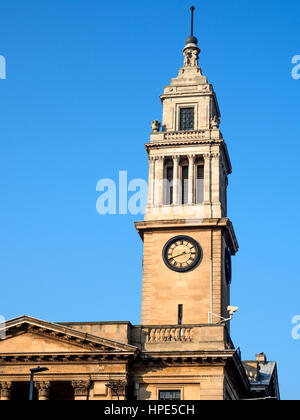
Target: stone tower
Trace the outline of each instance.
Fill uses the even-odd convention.
[[[239,250],[233,227],[227,216],[227,196],[228,176],[231,172],[231,165],[226,144],[220,131],[220,112],[213,86],[209,84],[199,65],[199,54],[198,39],[193,37],[193,28],[191,35],[187,40],[183,50],[184,64],[179,73],[164,90],[161,99],[163,110],[162,124],[156,120],[152,122],[152,133],[146,147],[149,159],[149,173],[148,202],[144,222],[136,222],[136,227],[144,242],[142,305],[142,325],[206,324],[217,323],[223,318],[228,318],[227,308],[230,303],[231,257]]]

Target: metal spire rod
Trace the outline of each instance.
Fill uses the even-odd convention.
[[[194,28],[194,15],[195,7],[193,6],[190,8],[191,12],[191,36],[193,36]]]

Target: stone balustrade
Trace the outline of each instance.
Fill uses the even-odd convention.
[[[174,142],[181,140],[183,141],[194,140],[194,141],[199,140],[209,140],[207,141],[216,140],[222,140],[222,135],[219,129],[203,129],[205,130],[185,131],[164,131],[157,133],[151,133],[151,143]]]
[[[175,351],[184,349],[187,351],[214,350],[230,350],[235,348],[230,338],[227,328],[222,325],[194,324],[188,325],[155,325],[131,326],[130,339],[131,344],[136,346],[143,351]]]
[[[174,327],[166,328],[148,328],[146,339],[146,343],[157,343],[178,342],[192,342],[192,328],[180,327]]]
[[[169,132],[165,132],[164,135],[164,139],[166,140],[170,140],[189,139],[201,139],[210,138],[211,136],[210,130],[202,130],[200,131],[189,131]]]

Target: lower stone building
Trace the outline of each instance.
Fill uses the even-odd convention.
[[[279,393],[276,362],[268,362],[264,354],[258,354],[256,360],[243,362],[230,337],[230,322],[235,308],[230,306],[231,274],[231,259],[238,251],[238,244],[232,224],[227,215],[227,195],[228,177],[232,171],[228,150],[219,127],[221,117],[216,95],[198,64],[199,52],[198,41],[191,32],[184,48],[184,65],[161,96],[163,108],[163,122],[153,121],[150,141],[146,145],[149,162],[148,201],[144,221],[135,224],[144,245],[141,327],[127,322],[51,323],[24,316],[7,322],[0,328],[0,380],[1,400],[23,400],[28,398],[29,391],[30,369],[42,366],[49,370],[35,375],[34,399],[51,400],[239,400],[272,398],[279,399]]]
[[[233,400],[270,397],[279,399],[276,364],[267,361],[264,355],[257,355],[257,361],[241,362],[240,353],[234,347],[226,327],[221,325],[157,326],[133,326],[129,322],[109,323],[73,323],[55,324],[24,316],[7,322],[5,329],[5,339],[0,341],[0,380],[1,400],[27,400],[29,392],[30,369],[39,366],[48,367],[48,371],[35,376],[35,398],[41,400],[171,400]]]

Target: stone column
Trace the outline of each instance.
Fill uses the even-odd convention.
[[[163,193],[164,165],[164,158],[163,156],[159,156],[156,161],[155,164],[155,173],[154,194],[154,200],[155,206],[162,206],[163,202]]]
[[[72,381],[72,385],[74,389],[74,399],[77,400],[88,400],[88,396],[90,383],[89,381],[79,380],[77,381]]]
[[[50,386],[50,382],[46,381],[40,382],[42,381],[38,381],[34,383],[38,393],[38,400],[45,401],[49,400]]]
[[[149,171],[148,190],[148,207],[153,207],[154,203],[154,192],[155,172],[155,157],[151,156],[149,156]]]
[[[189,162],[188,181],[188,205],[193,205],[194,201],[194,171],[195,155],[190,155],[189,157],[188,155]]]
[[[212,217],[211,206],[211,154],[207,153],[208,154],[204,154],[204,206],[204,217],[208,218]]]
[[[1,401],[6,401],[11,399],[11,395],[13,383],[11,382],[0,382],[0,389]]]
[[[179,156],[173,156],[173,204],[176,206],[180,205],[179,204],[179,181],[180,183],[179,176]]]
[[[212,217],[217,218],[223,217],[222,216],[220,197],[220,154],[218,153],[213,153],[212,156],[212,186],[211,188],[212,192],[212,196],[211,200],[212,202]]]

